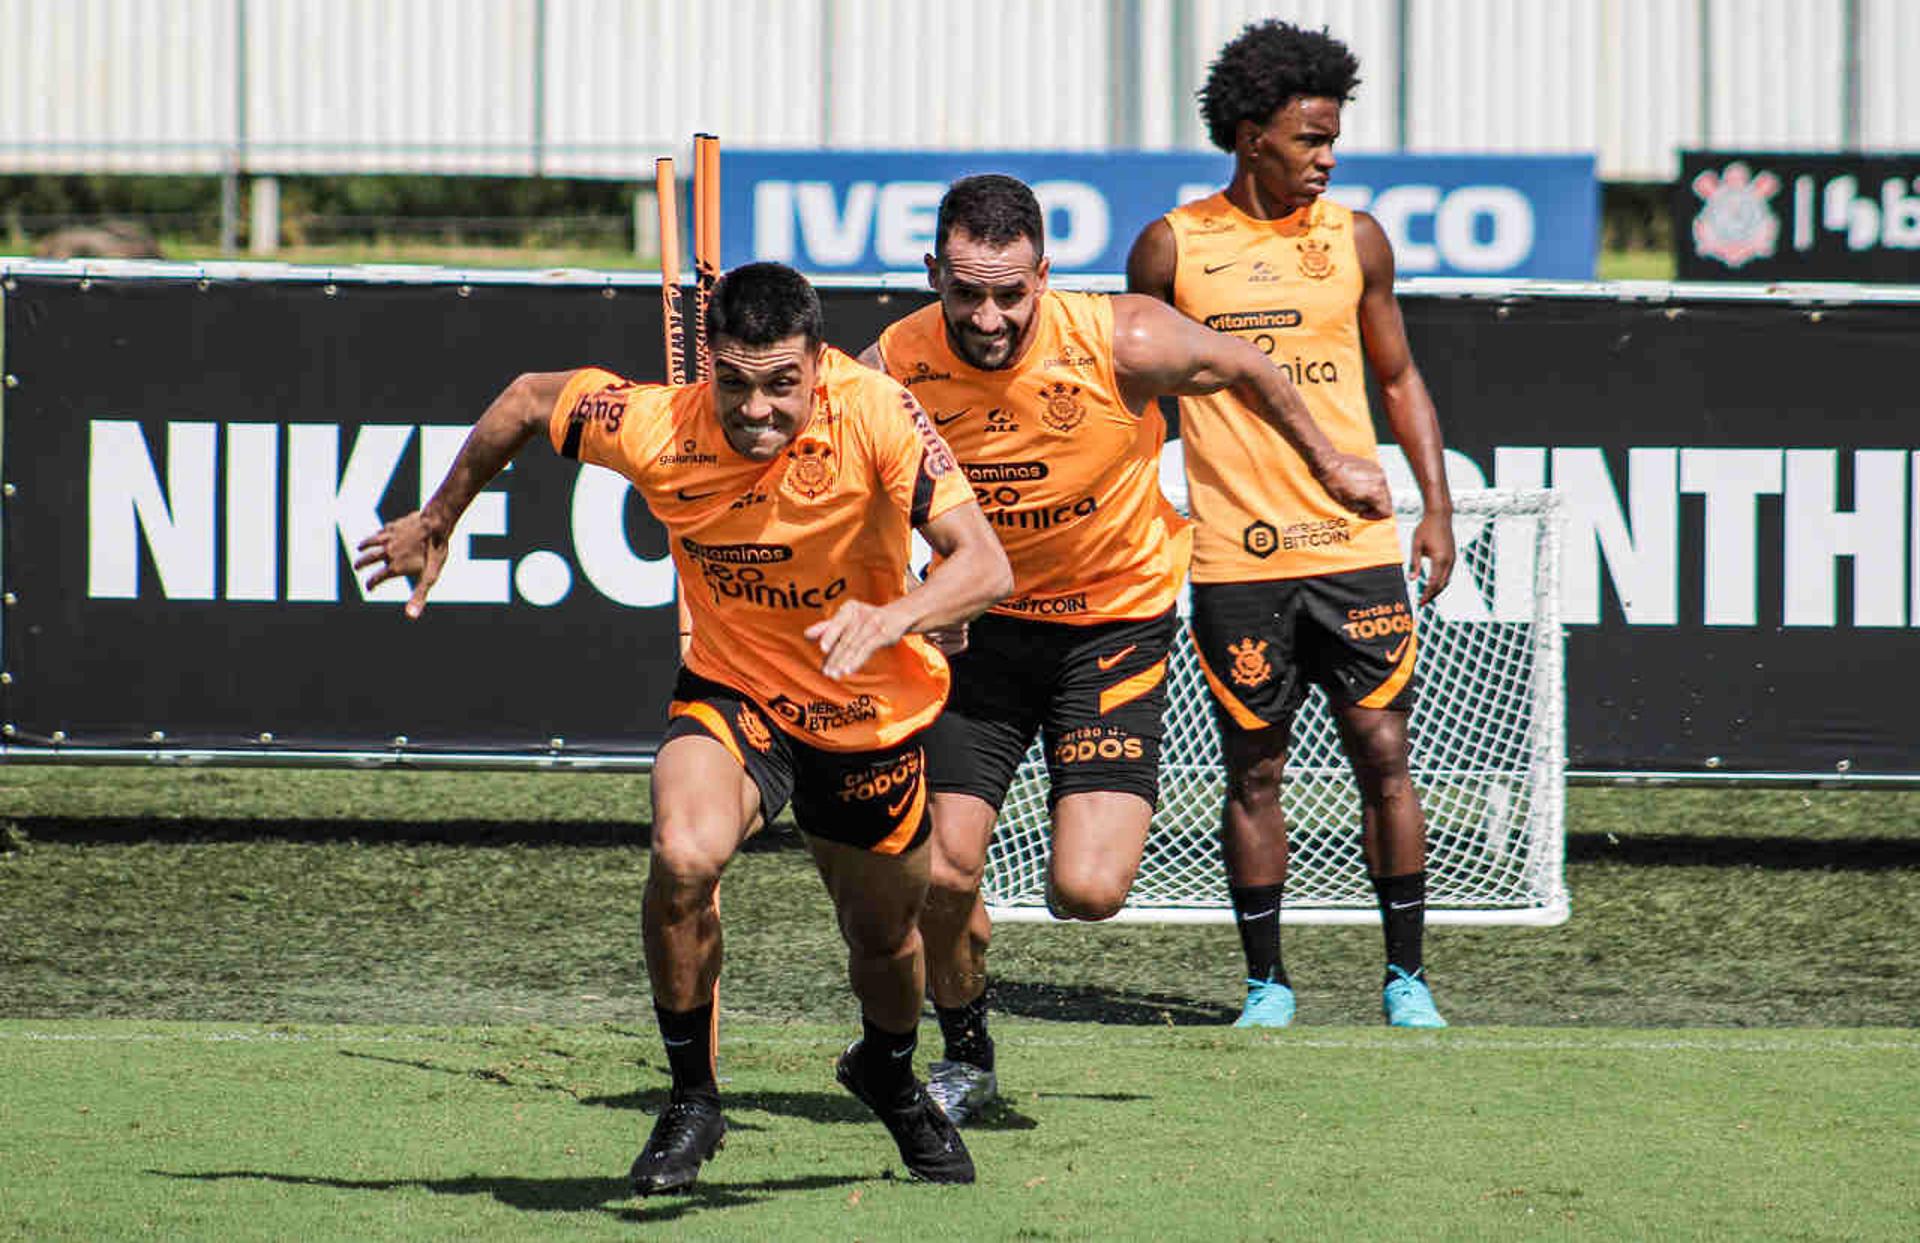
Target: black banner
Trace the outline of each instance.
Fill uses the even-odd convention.
[[[4,547],[4,716],[13,744],[112,747],[266,748],[385,750],[402,735],[410,752],[546,754],[557,737],[567,753],[645,754],[658,742],[676,653],[672,578],[661,532],[618,478],[531,446],[470,511],[454,562],[420,623],[405,622],[394,598],[364,601],[345,550],[379,521],[417,506],[486,404],[519,372],[598,363],[646,380],[660,376],[658,289],[639,285],[395,284],[109,279],[14,275],[5,298]],[[1810,306],[1757,298],[1652,302],[1586,296],[1403,297],[1414,349],[1441,409],[1454,488],[1553,486],[1567,506],[1562,597],[1568,632],[1568,739],[1575,771],[1920,774],[1920,735],[1909,723],[1920,599],[1920,435],[1904,365],[1920,344],[1920,302]],[[824,291],[834,343],[856,352],[926,294],[839,288]],[[1460,580],[1440,605],[1459,614],[1508,616],[1531,584]]]
[[[1681,176],[1671,192],[1678,279],[1696,281],[1819,281],[1920,283],[1920,154],[1860,155],[1684,151]]]

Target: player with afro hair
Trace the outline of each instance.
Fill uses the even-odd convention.
[[[1315,96],[1348,102],[1359,84],[1357,57],[1324,29],[1315,32],[1276,19],[1251,24],[1223,48],[1211,66],[1206,83],[1197,95],[1211,142],[1230,154],[1235,147],[1238,124],[1242,119],[1261,127],[1294,96]]]

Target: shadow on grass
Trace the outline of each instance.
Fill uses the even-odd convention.
[[[1018,1017],[1127,1026],[1213,1026],[1231,1023],[1238,1011],[1222,1005],[1167,994],[1137,994],[1108,988],[1020,982],[1003,978],[993,981],[993,1008]]]
[[[602,1095],[582,1095],[561,1084],[514,1076],[513,1072],[492,1066],[459,1066],[340,1049],[340,1056],[502,1086],[568,1095],[581,1105],[656,1115],[668,1104],[669,1092],[665,1087]],[[879,1125],[871,1111],[850,1096],[836,1090],[815,1092],[724,1092],[723,1105],[730,1129],[749,1132],[764,1129],[740,1118],[741,1113],[756,1112],[820,1123]],[[1003,1101],[979,1121],[980,1130],[1034,1130],[1038,1122]],[[1083,1095],[1049,1094],[1064,1099],[1091,1099],[1124,1102],[1148,1098],[1124,1094]]]
[[[1920,838],[1867,837],[1812,839],[1785,837],[1724,836],[1685,834],[1616,835],[1600,833],[1572,833],[1567,836],[1566,856],[1569,863],[1615,863],[1633,866],[1750,867],[1768,870],[1872,872],[1920,868]]]
[[[216,1182],[240,1180],[266,1181],[283,1185],[354,1191],[386,1192],[418,1189],[441,1195],[485,1196],[521,1212],[602,1212],[625,1221],[667,1221],[704,1209],[739,1207],[758,1203],[777,1193],[828,1189],[874,1181],[875,1175],[814,1176],[731,1183],[714,1181],[700,1182],[683,1195],[636,1203],[626,1178],[534,1178],[477,1175],[443,1179],[353,1179],[248,1170],[191,1172],[148,1169],[147,1174],[183,1181]]]
[[[270,841],[307,843],[432,844],[483,847],[536,845],[593,848],[645,847],[651,830],[647,822],[565,821],[504,821],[476,819],[433,821],[393,821],[326,819],[259,820],[226,818],[86,817],[15,817],[11,821],[26,841],[88,845],[127,845],[151,842],[240,843]],[[804,843],[791,827],[779,823],[745,842],[742,853],[804,851]]]

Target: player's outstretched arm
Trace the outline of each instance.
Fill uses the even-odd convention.
[[[968,621],[1011,592],[1014,579],[1004,551],[977,503],[969,500],[950,509],[918,528],[940,558],[925,580],[899,598],[879,606],[856,600],[845,601],[830,617],[812,625],[805,632],[823,651],[823,673],[841,679],[859,670],[872,655],[910,633],[926,633]]]
[[[1115,367],[1129,407],[1136,410],[1161,396],[1199,396],[1230,388],[1253,413],[1275,427],[1301,457],[1318,482],[1338,504],[1364,517],[1377,518],[1391,514],[1391,500],[1382,469],[1370,459],[1337,451],[1319,426],[1291,381],[1252,344],[1237,337],[1208,329],[1154,298],[1138,294],[1125,294],[1114,297]]]
[[[1380,389],[1389,427],[1401,448],[1423,498],[1424,514],[1413,535],[1408,574],[1418,574],[1424,561],[1428,577],[1419,602],[1423,606],[1447,587],[1457,554],[1452,531],[1452,503],[1444,469],[1444,445],[1435,405],[1411,354],[1400,309],[1394,295],[1395,263],[1390,243],[1379,224],[1365,212],[1354,213],[1355,241],[1364,280],[1357,315],[1369,367]]]
[[[435,493],[422,508],[390,521],[359,544],[355,570],[374,569],[367,579],[369,589],[397,576],[412,580],[413,592],[405,607],[405,616],[418,619],[445,563],[450,535],[475,496],[497,476],[528,441],[545,426],[554,405],[573,372],[523,374],[514,380],[492,403],[473,428]]]

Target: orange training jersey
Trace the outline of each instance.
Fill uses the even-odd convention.
[[[1366,392],[1365,362],[1356,314],[1363,284],[1350,209],[1323,198],[1277,221],[1254,220],[1217,194],[1166,214],[1177,244],[1173,305],[1196,321],[1254,342],[1290,377],[1335,449],[1377,460],[1378,449]],[[1362,520],[1328,497],[1284,437],[1227,391],[1180,401],[1191,511],[1197,522],[1192,575],[1196,582],[1253,581],[1305,577],[1398,563],[1399,551],[1393,519]]]
[[[952,353],[939,304],[929,305],[888,327],[879,338],[884,365],[915,394],[951,445],[1013,567],[1015,593],[991,610],[1007,615],[1070,623],[1149,618],[1172,608],[1190,556],[1191,529],[1159,491],[1159,459],[1166,428],[1156,406],[1139,416],[1125,408],[1114,368],[1112,302],[1107,296],[1051,291],[1041,296],[1031,339],[1019,361],[999,371],[976,370]]]
[[[550,415],[549,436],[561,454],[615,470],[629,479],[666,531],[694,633],[684,661],[689,670],[750,695],[795,737],[827,751],[860,751],[890,746],[931,722],[945,701],[950,678],[944,658],[918,634],[874,654],[862,669],[842,682],[821,673],[823,654],[802,632],[850,598],[881,605],[904,594],[908,577],[911,529],[970,499],[950,452],[910,396],[897,384],[833,349],[826,350],[810,422],[772,463],[748,460],[729,446],[713,409],[709,383],[678,386],[638,385],[604,370],[582,369],[570,380]]]

